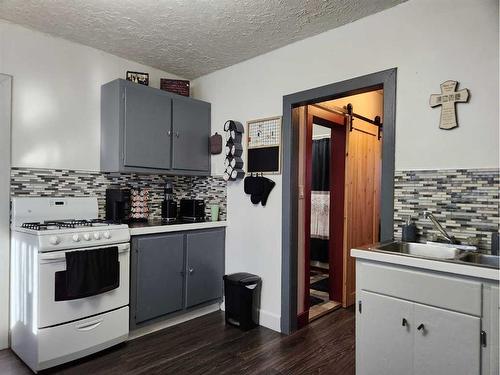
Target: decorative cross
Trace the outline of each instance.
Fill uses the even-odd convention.
[[[458,126],[456,116],[456,112],[455,103],[460,102],[467,102],[469,98],[469,93],[468,89],[463,89],[459,91],[454,91],[459,83],[456,81],[449,80],[444,82],[440,85],[441,89],[441,94],[432,94],[430,97],[429,103],[431,107],[442,106],[441,111],[440,124],[439,128],[449,130]]]

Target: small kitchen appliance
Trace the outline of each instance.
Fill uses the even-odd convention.
[[[180,217],[183,221],[192,222],[196,222],[205,221],[205,201],[198,199],[181,199],[180,204]]]
[[[130,218],[131,204],[131,190],[124,188],[107,188],[106,191],[106,220],[110,221],[114,223],[124,223],[128,222]]]
[[[164,199],[162,203],[162,210],[161,212],[163,221],[170,222],[177,220],[177,202],[173,198],[173,186],[171,181],[166,181],[164,191]]]
[[[129,291],[130,235],[128,226],[109,223],[98,219],[98,197],[64,198],[34,197],[17,197],[12,199],[11,255],[11,297],[10,304],[11,348],[32,370],[36,372],[86,356],[125,341],[128,337],[129,327]]]

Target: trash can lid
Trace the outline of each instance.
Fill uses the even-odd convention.
[[[242,272],[238,273],[236,273],[224,276],[224,280],[226,280],[231,283],[235,284],[244,285],[257,284],[262,279],[258,276],[253,274]]]

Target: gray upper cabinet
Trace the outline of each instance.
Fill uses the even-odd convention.
[[[210,133],[210,104],[205,102],[181,96],[157,89],[136,84],[122,79],[118,79],[101,86],[101,170],[109,172],[137,172],[185,175],[210,175],[209,137]]]
[[[154,90],[145,90],[139,85],[130,85],[125,88],[125,99],[124,108],[125,112],[124,123],[124,165],[127,167],[136,167],[160,169],[170,169],[171,163],[171,113],[172,105],[171,100],[168,96],[160,95]]]
[[[173,134],[174,138],[173,145],[173,168],[181,170],[196,170],[209,171],[210,165],[209,140],[210,132],[210,128],[203,124],[210,123],[211,107],[209,103],[181,97],[173,98]]]

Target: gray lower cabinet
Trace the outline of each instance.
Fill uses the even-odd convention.
[[[135,321],[139,323],[179,310],[183,308],[184,253],[183,247],[184,239],[183,234],[173,234],[169,235],[156,235],[138,238],[134,246],[136,253],[136,286]]]
[[[223,227],[214,229],[187,231],[161,234],[132,236],[131,280],[130,307],[131,314],[130,321],[131,329],[168,317],[173,313],[179,313],[193,307],[217,300],[221,300],[223,288],[225,231]]]
[[[211,129],[211,107],[210,103],[178,95],[154,88],[137,84],[122,79],[118,79],[101,86],[101,170],[108,172],[137,172],[194,175],[210,175],[210,166],[209,136]]]
[[[197,232],[186,234],[187,268],[186,307],[191,307],[207,301],[217,299],[222,297],[222,293],[224,261],[224,232],[220,231],[213,231],[209,232]]]

